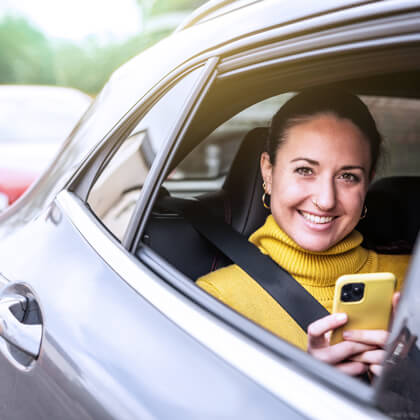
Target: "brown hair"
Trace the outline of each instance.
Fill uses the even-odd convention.
[[[318,115],[330,114],[340,118],[350,120],[355,126],[359,128],[369,142],[371,155],[371,164],[370,175],[373,176],[381,150],[382,138],[378,130],[375,122],[368,108],[357,96],[338,89],[324,88],[312,88],[304,91],[293,97],[282,106],[272,119],[266,145],[266,150],[269,154],[271,163],[275,164],[276,153],[278,149],[285,140],[288,130],[294,126],[307,121]]]

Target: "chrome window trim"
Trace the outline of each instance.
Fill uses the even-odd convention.
[[[294,36],[289,39],[282,39],[263,46],[228,56],[222,59],[218,66],[219,78],[230,72],[240,68],[271,62],[278,58],[282,60],[292,60],[296,58],[309,58],[315,55],[324,55],[332,53],[339,53],[361,49],[375,47],[378,42],[396,43],[402,41],[417,41],[413,36],[419,33],[418,24],[420,12],[413,12],[406,15],[400,15],[383,18],[378,18],[372,21],[353,23],[327,29],[321,29],[315,32],[298,36]],[[411,39],[403,37],[411,35]]]
[[[277,357],[260,344],[239,332],[191,301],[180,293],[176,293],[174,289],[140,263],[135,257],[131,255],[116,241],[110,240],[111,236],[77,196],[65,190],[56,197],[56,203],[67,216],[73,225],[96,252],[125,282],[183,330],[224,360],[298,411],[309,418],[327,420],[335,420],[338,412],[342,419],[386,419],[384,415],[372,407],[360,405],[343,395],[333,392],[327,385],[315,381],[289,367],[285,361]]]
[[[179,144],[184,134],[195,115],[200,104],[217,76],[216,67],[219,61],[219,57],[211,57],[203,67],[203,73],[194,86],[191,91],[191,95],[185,103],[183,112],[173,130],[173,132],[161,153],[157,155],[144,184],[141,194],[136,204],[136,207],[131,218],[124,237],[123,244],[128,249],[135,249],[137,248],[149,214],[158,191],[155,186],[163,183],[167,170]]]
[[[239,74],[285,64],[291,64],[295,62],[308,61],[315,59],[321,58],[325,60],[331,59],[340,55],[351,54],[353,58],[357,54],[365,53],[368,54],[373,50],[379,51],[378,47],[384,51],[382,47],[392,47],[401,46],[401,49],[406,49],[411,45],[414,47],[418,46],[420,39],[420,33],[416,34],[411,34],[383,39],[356,42],[342,46],[333,46],[300,53],[273,58],[259,62],[247,57],[221,63],[219,67],[220,73],[217,75],[219,80],[227,79],[231,77],[238,77]],[[393,61],[388,69],[401,70],[401,64],[397,61]],[[362,68],[358,73],[363,74]],[[389,56],[389,52],[382,53]]]

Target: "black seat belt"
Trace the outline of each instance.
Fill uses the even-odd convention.
[[[192,223],[193,227],[252,278],[277,301],[306,333],[309,324],[329,314],[327,310],[301,285],[285,270],[266,255],[262,254],[258,248],[252,244],[243,236],[232,228],[229,224],[209,213],[204,207],[193,205],[184,210],[184,216]]]

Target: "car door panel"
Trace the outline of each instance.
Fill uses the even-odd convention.
[[[42,315],[44,332],[39,357],[29,369],[18,369],[0,354],[0,417],[20,419],[26,417],[55,419],[132,418],[226,418],[234,416],[244,418],[270,418],[270,414],[286,411],[288,418],[301,418],[297,413],[283,405],[272,395],[217,357],[159,312],[118,276],[110,268],[89,245],[60,208],[54,205],[27,228],[0,245],[0,262],[2,273],[10,283],[25,283],[31,286],[38,299]],[[11,271],[8,266],[18,245],[22,261],[17,270]]]

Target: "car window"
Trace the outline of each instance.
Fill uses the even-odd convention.
[[[243,110],[218,127],[202,142],[193,150],[186,157],[170,174],[163,185],[174,196],[188,197],[196,194],[214,191],[220,189],[241,143],[247,133],[256,127],[267,127],[273,114],[277,111],[279,107],[291,97],[294,93],[284,93],[257,103]]]
[[[247,177],[250,171],[259,171],[259,151],[247,149],[253,156],[241,163],[240,174],[236,173],[233,184],[229,179],[228,187],[224,182],[231,168],[242,141],[250,130],[260,126],[267,131],[272,116],[295,92],[290,92],[268,98],[242,110],[233,117],[217,127],[192,150],[170,173],[163,184],[163,188],[150,216],[136,252],[140,254],[142,245],[146,245],[192,281],[216,269],[232,263],[225,256],[202,238],[185,216],[184,210],[194,201],[198,201],[229,223],[247,237],[263,224],[267,215],[261,203],[262,183],[257,177]],[[418,123],[415,116],[420,104],[419,100],[402,98],[371,96],[364,95],[360,97],[371,110],[376,119],[378,127],[385,140],[387,150],[381,163],[377,178],[405,175],[420,175],[420,169],[416,163],[420,150],[420,138],[416,127]],[[253,138],[253,142],[264,143],[260,136]],[[248,188],[243,186],[248,182],[254,183]],[[240,195],[248,196],[250,200],[237,197]],[[253,224],[252,229],[244,226]],[[261,143],[258,150],[264,150]]]
[[[271,119],[275,112],[295,93],[286,93],[266,99],[245,109],[218,127],[185,158],[171,173],[164,183],[164,187],[174,196],[187,197],[196,194],[214,191],[220,189],[241,142],[247,133],[255,127],[268,127]],[[420,99],[360,95],[362,99],[373,114],[379,130],[384,139],[384,150],[375,179],[390,176],[420,175],[420,169],[418,165],[418,157],[420,153],[420,121],[417,117],[420,111]]]
[[[384,139],[384,151],[381,163],[378,168],[377,178],[388,176],[395,176],[420,175],[420,168],[418,164],[418,158],[420,154],[420,121],[418,117],[420,110],[420,100],[412,98],[389,97],[379,96],[360,96],[369,108],[373,115],[377,124],[378,128]]]
[[[170,136],[182,112],[183,104],[187,99],[191,90],[201,73],[199,68],[187,75],[172,87],[168,92],[164,94],[141,120],[117,149],[113,151],[112,157],[102,169],[88,196],[88,204],[94,213],[117,238],[121,240],[135,206],[145,180],[155,158]]]

